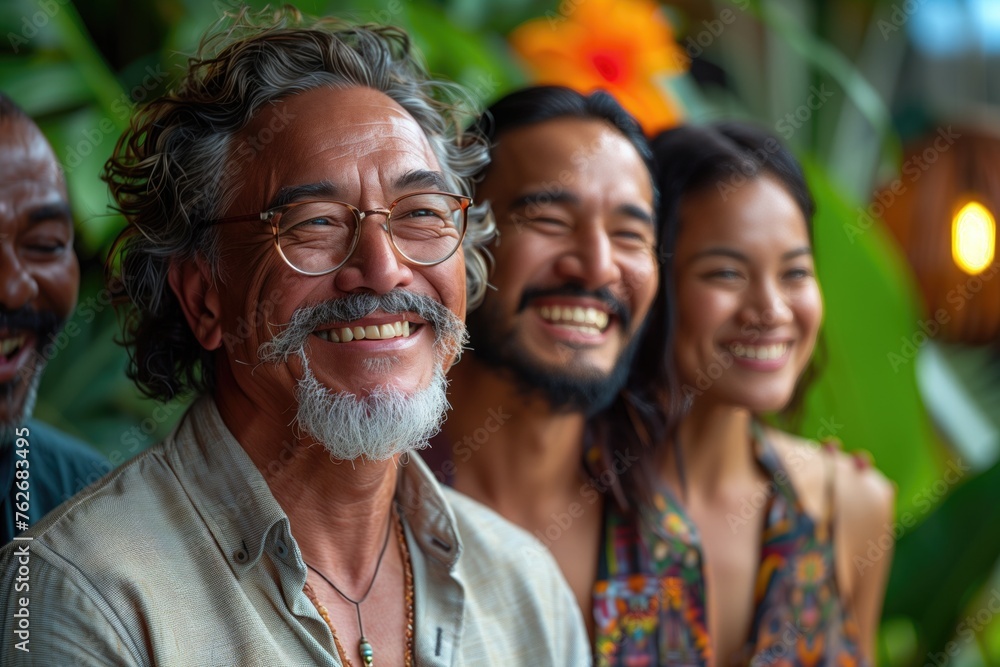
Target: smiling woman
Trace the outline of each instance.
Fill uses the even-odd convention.
[[[747,126],[732,124],[706,127],[683,127],[663,133],[653,143],[662,197],[660,215],[665,226],[663,286],[671,306],[669,392],[682,406],[682,414],[652,463],[659,475],[638,535],[620,532],[625,544],[638,540],[645,548],[633,553],[624,548],[608,559],[606,640],[599,644],[598,664],[620,665],[660,648],[690,664],[755,664],[779,660],[786,665],[870,663],[889,557],[860,573],[852,564],[891,518],[892,491],[882,475],[845,457],[764,425],[759,415],[787,408],[810,364],[822,316],[822,300],[813,265],[811,220],[815,208],[798,163],[773,137]],[[614,602],[629,591],[629,614],[616,615]],[[642,629],[658,618],[656,637]]]

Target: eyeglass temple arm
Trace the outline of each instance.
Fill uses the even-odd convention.
[[[211,226],[236,222],[267,221],[269,219],[265,217],[266,213],[260,213],[258,214],[251,214],[222,218],[209,221],[207,224]]]

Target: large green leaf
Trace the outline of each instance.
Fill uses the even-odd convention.
[[[890,578],[884,611],[885,617],[908,616],[917,627],[916,665],[923,665],[925,655],[943,653],[947,645],[956,635],[962,641],[984,621],[968,622],[971,604],[989,579],[1000,554],[1000,466],[999,462],[986,471],[959,485],[920,525],[901,537],[897,544],[895,563]],[[976,619],[976,610],[971,610],[971,618]]]
[[[879,468],[898,485],[897,513],[918,512],[919,494],[935,479],[940,466],[940,448],[918,392],[912,359],[897,364],[891,355],[900,353],[906,341],[912,341],[919,330],[920,316],[914,286],[898,251],[878,220],[868,227],[865,218],[859,226],[859,208],[845,202],[820,168],[807,164],[810,184],[817,202],[815,225],[815,253],[826,306],[823,336],[830,355],[820,380],[809,394],[804,432],[811,437],[832,435],[842,440],[849,449],[861,448],[872,452]]]

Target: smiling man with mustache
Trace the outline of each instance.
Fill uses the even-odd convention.
[[[437,430],[447,404],[445,376],[463,346],[466,299],[478,300],[485,282],[479,245],[492,235],[491,224],[471,209],[469,177],[488,160],[483,143],[462,143],[455,109],[440,100],[452,87],[429,78],[400,29],[323,20],[310,23],[290,8],[250,16],[244,10],[224,32],[213,35],[177,87],[142,110],[119,143],[104,175],[128,222],[109,263],[124,286],[125,340],[133,361],[128,373],[148,395],[164,400],[189,391],[198,397],[169,439],[131,461],[30,533],[31,656],[37,665],[416,665],[587,665],[590,657],[579,612],[551,557],[521,558],[537,541],[490,510],[438,485],[415,451]],[[9,631],[19,617],[15,576],[22,554],[0,552],[0,662],[21,665]]]
[[[450,398],[455,408],[425,458],[440,480],[486,504],[538,537],[556,557],[591,628],[604,529],[605,507],[621,489],[637,456],[637,431],[628,415],[642,410],[635,401],[620,396],[651,314],[663,314],[663,303],[653,308],[658,286],[657,233],[650,153],[638,124],[611,96],[600,92],[586,96],[566,88],[545,86],[516,91],[493,104],[476,124],[493,143],[492,160],[477,186],[476,198],[490,204],[501,236],[489,247],[496,264],[489,280],[495,288],[468,317],[471,352],[452,370]],[[647,432],[659,428],[656,416],[644,415]]]
[[[79,286],[79,268],[73,249],[73,223],[67,199],[65,180],[49,144],[33,121],[6,96],[0,93],[0,495],[0,546],[8,541],[82,488],[81,481],[108,466],[92,448],[31,418],[45,363],[43,351],[75,308]]]

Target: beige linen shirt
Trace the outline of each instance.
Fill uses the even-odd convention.
[[[0,663],[7,665],[145,665],[189,667],[246,666],[341,666],[331,632],[303,590],[307,573],[289,521],[261,474],[221,420],[213,401],[203,398],[190,409],[170,438],[120,467],[90,489],[67,501],[26,534],[34,540],[13,542],[0,552]],[[551,557],[536,540],[480,504],[440,486],[417,455],[401,469],[396,499],[403,511],[415,585],[415,659],[420,667],[463,665],[533,665],[577,667],[590,664],[590,651],[578,605]]]

